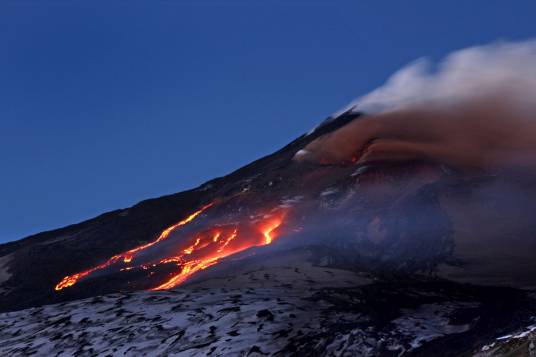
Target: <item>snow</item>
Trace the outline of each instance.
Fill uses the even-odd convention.
[[[337,188],[329,188],[320,193],[320,196],[325,197],[323,196],[328,196],[339,192],[339,189]]]
[[[309,151],[304,149],[300,149],[302,150],[297,151],[295,155],[296,158],[297,156],[297,158],[305,156],[309,154]]]
[[[334,274],[341,274],[345,281],[356,281],[352,273],[303,264],[298,267],[282,267],[266,270],[258,269],[229,278],[229,282],[222,287],[221,280],[216,278],[204,283],[173,291],[114,294],[65,303],[0,314],[0,355],[14,356],[32,354],[37,356],[95,354],[158,356],[162,355],[203,356],[210,351],[214,356],[235,355],[245,355],[256,350],[254,346],[264,353],[274,353],[284,348],[291,338],[298,338],[302,332],[319,330],[323,311],[311,298],[316,291],[313,286],[333,285],[332,278]],[[358,318],[349,313],[347,318]],[[287,284],[294,280],[297,284]],[[358,277],[359,281],[368,281]]]
[[[536,324],[534,325],[527,326],[525,330],[515,334],[510,334],[502,336],[497,338],[497,340],[508,340],[524,338],[533,332],[536,331]]]
[[[215,275],[171,291],[122,293],[0,314],[0,355],[10,356],[133,355],[157,356],[166,355],[191,356],[233,356],[290,355],[309,355],[314,351],[321,351],[321,355],[344,356],[374,356],[385,349],[401,354],[412,350],[429,341],[451,334],[461,333],[469,329],[470,325],[452,323],[450,316],[459,309],[466,309],[477,305],[469,301],[447,301],[423,304],[412,309],[402,309],[384,329],[374,321],[374,311],[370,315],[366,299],[358,290],[375,283],[370,277],[346,270],[316,266],[306,262],[291,264],[297,258],[290,256],[277,261],[257,262],[244,271]]]
[[[398,330],[404,334],[412,338],[410,344],[412,349],[418,348],[426,342],[450,334],[462,333],[469,330],[470,326],[467,324],[454,325],[449,323],[449,315],[458,309],[463,308],[470,308],[477,307],[477,304],[469,302],[447,302],[442,304],[427,304],[421,305],[418,309],[410,310],[406,310],[404,316],[394,320],[392,323],[396,325]]]
[[[0,314],[0,356],[70,356],[74,355],[151,356],[171,355],[184,356],[236,356],[289,355],[375,356],[387,350],[398,356],[412,351],[422,345],[446,336],[463,333],[472,328],[472,319],[459,319],[459,312],[481,306],[470,298],[466,301],[458,293],[453,301],[444,295],[409,287],[392,294],[393,284],[386,285],[373,276],[347,269],[315,265],[307,257],[326,254],[320,246],[314,252],[312,247],[305,250],[296,250],[248,260],[244,259],[212,271],[205,271],[177,290],[150,292],[120,293]],[[370,302],[382,296],[392,313],[384,314],[382,307]],[[509,335],[514,336],[527,336],[524,330]],[[406,305],[396,305],[409,297],[411,302]],[[529,327],[526,331],[536,331],[535,325]],[[298,200],[298,195],[287,199]]]
[[[304,197],[300,195],[296,196],[290,197],[287,197],[282,199],[280,204],[279,207],[284,208],[289,208],[302,201]]]

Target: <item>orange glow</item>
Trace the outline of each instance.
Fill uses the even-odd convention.
[[[103,269],[115,263],[122,258],[125,263],[130,263],[133,259],[134,255],[138,252],[148,248],[156,244],[157,243],[166,239],[172,231],[181,226],[185,225],[190,222],[207,209],[214,205],[213,203],[209,203],[179,222],[169,227],[163,231],[155,241],[139,246],[128,251],[112,257],[107,261],[88,270],[64,277],[55,287],[55,290],[58,291],[76,284],[78,280],[91,274],[96,271]]]
[[[265,238],[265,245],[271,244],[273,238],[271,235],[271,233],[281,225],[281,220],[276,220],[272,222],[271,223],[268,227],[264,229],[263,234]]]
[[[236,238],[237,234],[237,229],[235,229],[229,236],[225,241],[222,247],[217,250],[218,253],[221,253],[234,238]]]
[[[188,217],[164,230],[156,240],[152,242],[146,244],[132,249],[122,255],[132,255],[140,251],[148,248],[166,239],[172,231],[181,226],[185,225],[195,219],[196,217],[207,209],[211,207],[215,203],[210,203],[188,216]]]
[[[261,221],[240,221],[206,228],[180,240],[172,253],[159,260],[146,262],[135,266],[120,266],[119,271],[129,271],[134,269],[149,270],[149,277],[154,274],[153,268],[167,264],[177,265],[178,269],[176,273],[169,274],[168,280],[150,290],[160,290],[173,288],[187,280],[193,274],[219,263],[221,259],[253,247],[271,244],[277,236],[277,230],[282,224],[287,211],[279,209],[276,213],[266,216]],[[61,282],[56,285],[55,290],[60,290],[74,285],[81,279],[97,271],[108,267],[116,263],[121,263],[129,264],[135,259],[135,254],[164,240],[177,228],[190,222],[205,210],[213,205],[209,204],[203,207],[186,218],[163,231],[155,241],[137,247],[112,257],[104,263],[85,271],[65,277]]]
[[[104,268],[118,261],[121,257],[121,255],[115,255],[106,262],[90,269],[79,273],[64,277],[61,282],[60,282],[55,286],[55,290],[59,291],[64,288],[72,286],[80,279],[91,274],[96,271]]]
[[[216,232],[213,238],[213,242],[217,242],[221,234],[221,232]]]
[[[199,245],[200,241],[200,238],[197,238],[195,243],[189,247],[183,250],[185,251],[182,251],[186,254],[191,254],[197,245]]]
[[[283,223],[283,214],[279,217],[270,219],[260,224],[258,229],[254,227],[245,227],[245,232],[239,231],[239,227],[235,226],[232,230],[228,227],[221,227],[222,231],[211,232],[210,230],[196,239],[196,242],[188,249],[187,253],[185,249],[182,254],[175,258],[178,261],[184,261],[181,268],[180,272],[172,275],[170,279],[151,290],[161,290],[173,288],[179,285],[188,279],[192,274],[205,269],[218,263],[221,259],[240,252],[252,247],[271,244],[274,238],[274,231]],[[198,243],[200,241],[207,240],[202,244]],[[222,235],[226,239],[219,240]]]

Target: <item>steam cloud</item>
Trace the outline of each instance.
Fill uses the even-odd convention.
[[[350,110],[371,114],[368,119],[355,121],[333,133],[313,142],[297,155],[298,160],[316,160],[326,163],[354,161],[358,158],[362,164],[372,161],[425,159],[444,163],[459,168],[474,168],[494,171],[516,167],[529,168],[536,173],[536,41],[514,43],[499,43],[460,50],[449,55],[433,69],[428,61],[421,59],[397,72],[381,87],[351,103],[344,111]]]
[[[496,43],[488,45],[472,47],[454,52],[449,55],[438,64],[435,69],[429,60],[422,58],[412,63],[393,74],[384,85],[352,102],[345,110],[352,108],[359,111],[374,113],[404,108],[428,102],[443,103],[450,104],[455,101],[471,99],[478,96],[499,94],[508,95],[516,100],[518,105],[528,105],[531,110],[535,110],[536,102],[536,39],[531,41],[512,43]]]

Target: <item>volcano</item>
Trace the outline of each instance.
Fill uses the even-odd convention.
[[[92,352],[143,354],[153,350],[155,341],[163,341],[159,353],[207,354],[288,354],[343,355],[428,355],[437,350],[446,355],[496,353],[499,348],[519,348],[521,335],[528,351],[536,313],[532,293],[536,280],[536,224],[532,216],[535,208],[536,181],[516,173],[506,175],[462,174],[440,164],[414,161],[405,163],[358,166],[352,163],[336,165],[298,163],[292,158],[311,141],[364,116],[350,111],[324,121],[280,150],[230,174],[184,192],[140,202],[130,208],[113,211],[84,222],[0,245],[0,307],[3,324],[0,330],[7,354],[78,352],[59,337],[54,340],[53,331],[86,331],[90,324],[119,328],[118,324],[132,325],[131,335],[148,337],[138,331],[162,326],[149,341],[93,345]],[[200,330],[210,331],[202,338],[183,325],[188,318]],[[181,316],[173,327],[161,316],[166,314]],[[51,343],[32,346],[36,332]],[[112,311],[116,318],[109,321],[103,311]],[[229,321],[230,329],[217,324],[221,319]],[[156,315],[141,306],[160,309]],[[73,310],[85,318],[74,319]],[[19,325],[20,318],[29,322]]]

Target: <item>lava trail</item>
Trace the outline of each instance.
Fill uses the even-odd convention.
[[[54,289],[58,291],[71,286],[95,272],[109,267],[119,262],[123,266],[118,270],[122,272],[136,269],[151,270],[168,264],[172,264],[178,267],[176,272],[169,275],[166,281],[158,283],[152,290],[170,289],[184,282],[193,274],[216,264],[222,259],[229,256],[253,247],[271,244],[278,235],[278,230],[283,223],[288,210],[279,208],[272,210],[267,214],[262,215],[263,219],[244,219],[229,223],[214,225],[188,235],[175,244],[172,252],[161,259],[135,265],[131,265],[135,259],[136,254],[168,238],[170,234],[178,228],[187,224],[213,205],[211,203],[204,206],[184,219],[162,231],[156,240],[111,257],[105,262],[90,269],[65,277]]]
[[[176,257],[163,259],[160,263],[165,263],[170,261],[175,261],[180,268],[179,272],[171,276],[168,281],[150,290],[159,290],[172,288],[184,282],[189,277],[196,272],[207,268],[218,263],[221,259],[255,246],[270,245],[275,237],[275,232],[281,225],[284,219],[285,213],[283,212],[262,221],[251,224],[233,224],[225,226],[213,227],[197,236],[193,244],[180,252]]]
[[[105,262],[90,269],[71,275],[66,276],[55,286],[55,290],[58,291],[74,285],[81,279],[99,270],[106,268],[119,261],[122,260],[126,263],[130,263],[137,253],[150,247],[168,238],[171,232],[172,232],[179,227],[187,224],[213,205],[215,203],[209,203],[182,220],[164,230],[157,239],[149,243],[137,247],[120,254],[112,256]]]

